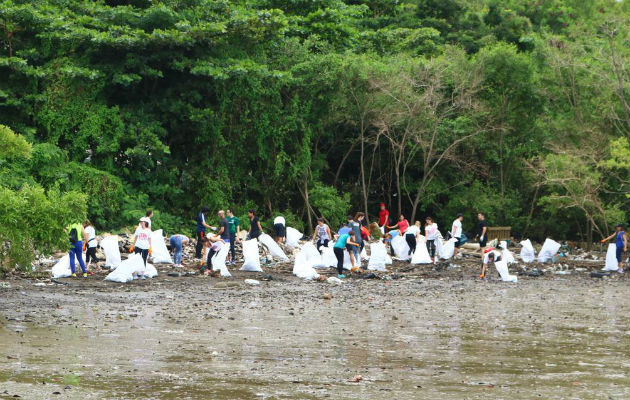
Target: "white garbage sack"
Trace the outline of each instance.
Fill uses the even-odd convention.
[[[296,229],[291,227],[287,227],[286,230],[286,245],[291,249],[293,249],[299,247],[299,241],[303,236],[303,234]]]
[[[387,251],[385,245],[382,241],[380,241],[371,245],[371,251],[369,261],[367,266],[368,270],[384,271],[386,270],[385,265],[386,265]]]
[[[500,275],[502,280],[505,282],[517,282],[518,279],[516,275],[513,275],[509,274],[509,272],[507,264],[505,260],[501,260],[494,263],[495,266]]]
[[[322,268],[335,267],[337,266],[337,259],[334,253],[333,247],[333,243],[329,241],[329,246],[327,247],[323,246],[319,248],[322,250]]]
[[[152,252],[151,259],[153,263],[173,264],[173,261],[169,252],[166,246],[163,235],[163,231],[164,230],[161,229],[151,232],[151,242]]]
[[[110,281],[116,282],[125,283],[132,281],[134,274],[139,275],[144,275],[146,271],[145,272],[145,267],[144,262],[140,254],[133,254],[127,259],[121,262],[119,266],[116,269],[106,276],[105,280]],[[157,271],[155,273],[157,276]]]
[[[397,258],[404,261],[410,258],[409,253],[408,255],[410,249],[405,239],[402,235],[398,235],[391,241],[391,245]]]
[[[503,251],[502,249],[502,258],[508,265],[516,262],[514,255],[505,247]]]
[[[158,272],[154,265],[150,263],[147,263],[145,269],[145,276],[149,278],[153,278],[157,276],[158,274]]]
[[[441,250],[439,254],[440,258],[447,260],[453,257],[455,248],[455,244],[457,240],[458,239],[452,238],[448,240],[441,246]],[[439,239],[435,241],[437,242],[441,241]]]
[[[239,269],[242,271],[259,272],[263,272],[260,261],[258,245],[258,240],[255,238],[242,242],[242,250],[244,258],[244,262],[242,267]],[[224,246],[229,248],[229,245]]]
[[[293,274],[303,279],[310,280],[319,278],[319,274],[315,270],[310,264],[304,251],[299,251],[295,258],[293,272]]]
[[[272,257],[278,259],[282,261],[288,261],[289,259],[272,237],[267,234],[262,233],[258,238],[261,244],[263,244],[269,251]]]
[[[392,265],[393,263],[393,261],[390,255],[386,253],[386,259],[385,264],[388,265]]]
[[[223,244],[220,250],[212,257],[211,262],[212,266],[212,270],[219,270],[222,277],[231,277],[231,275],[227,268],[226,263],[227,256],[230,248],[229,244]]]
[[[426,240],[424,236],[420,235],[419,239],[417,239],[416,248],[415,252],[412,255],[411,260],[411,264],[428,264],[432,263],[428,250],[426,246]]]
[[[520,244],[522,247],[520,254],[521,258],[523,262],[528,263],[533,262],[535,259],[535,250],[530,240],[528,238],[527,240],[521,241]]]
[[[611,243],[608,247],[606,255],[605,267],[602,269],[605,271],[614,271],[618,270],[618,263],[616,257],[616,245],[615,243]]]
[[[362,260],[369,260],[370,257],[367,252],[367,244],[365,244],[363,249],[362,250],[360,254]]]
[[[344,250],[344,261],[343,268],[351,271],[352,265],[349,253],[347,250]],[[361,257],[359,253],[358,261],[355,257],[355,266],[360,268],[361,264]]]
[[[554,241],[554,240],[547,238],[544,243],[538,256],[538,261],[542,263],[550,262],[560,248],[561,244]]]
[[[68,254],[64,255],[52,268],[52,274],[53,278],[61,278],[70,277],[71,273],[69,258]],[[75,267],[78,267],[80,270],[80,266],[76,264],[78,264],[78,260],[75,259]]]
[[[118,235],[112,235],[108,236],[101,240],[100,245],[104,252],[106,258],[105,265],[111,269],[116,269],[120,265],[121,261],[121,256],[118,243],[119,239]]]
[[[438,261],[441,257],[443,250],[443,243],[441,239],[436,237],[435,241],[434,239],[435,248],[436,246],[435,253],[435,260]]]
[[[301,247],[300,252],[305,256],[307,264],[311,267],[316,268],[324,268],[326,267],[323,262],[323,256],[319,252],[316,247],[312,242],[307,242]]]

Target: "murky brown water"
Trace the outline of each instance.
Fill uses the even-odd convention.
[[[488,399],[625,399],[630,398],[630,288],[627,281],[577,280],[573,279],[523,280],[514,285],[495,282],[421,280],[385,281],[354,281],[340,287],[294,280],[264,282],[258,287],[215,288],[214,281],[192,279],[178,284],[157,281],[143,285],[82,287],[77,284],[33,288],[27,284],[0,292],[0,397],[97,399],[110,398],[211,399]],[[357,374],[364,376],[360,383],[347,382]],[[332,300],[321,299],[325,290],[333,294]]]

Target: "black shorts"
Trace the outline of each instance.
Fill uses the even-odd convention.
[[[487,236],[484,236],[483,240],[480,239],[479,242],[480,247],[485,247],[487,242]]]
[[[278,223],[279,224],[274,224],[274,229],[276,237],[284,237],[286,236],[286,232],[285,225]]]
[[[460,248],[463,244],[463,243],[461,239],[462,238],[456,238],[457,240],[457,242],[455,242],[455,246],[456,248]]]

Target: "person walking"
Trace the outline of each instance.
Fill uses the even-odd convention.
[[[86,250],[86,256],[85,260],[86,268],[89,267],[91,261],[94,261],[96,263],[99,261],[96,255],[96,251],[98,243],[97,242],[95,233],[95,229],[89,220],[86,220],[83,225],[84,230],[87,236],[87,241],[83,245],[84,250]]]
[[[82,224],[78,223],[74,223],[65,228],[69,236],[70,247],[69,252],[69,257],[71,273],[71,277],[76,277],[75,260],[75,256],[78,261],[83,273],[83,277],[88,277],[86,266],[83,257],[83,244],[85,240],[87,243],[87,235]]]
[[[275,239],[278,244],[281,244],[285,242],[286,238],[286,221],[284,217],[282,216],[278,216],[274,219],[273,224],[274,222],[274,227]]]
[[[623,274],[624,272],[622,259],[623,255],[623,252],[627,252],[628,248],[628,239],[626,233],[625,233],[623,224],[617,224],[615,232],[601,241],[603,243],[615,237],[616,251],[616,259],[618,263],[618,267],[617,272]]]
[[[421,225],[419,221],[416,221],[414,225],[409,226],[405,232],[404,236],[407,243],[409,247],[408,255],[411,255],[415,253],[418,239],[418,237],[420,234],[420,227]]]
[[[316,240],[316,244],[317,250],[321,252],[320,248],[323,246],[328,248],[328,244],[332,237],[331,232],[327,224],[324,223],[324,219],[320,217],[321,218],[317,218],[317,226],[315,227],[315,231],[313,235],[313,241]]]
[[[240,233],[240,222],[239,218],[234,215],[233,209],[229,208],[227,210],[227,220],[229,227],[230,250],[231,258],[231,264],[234,265],[236,264],[236,253],[235,246],[237,239],[238,241],[237,234]]]
[[[202,239],[206,236],[206,229],[211,229],[211,226],[206,223],[206,216],[209,210],[208,206],[203,206],[201,210],[197,216],[196,237],[195,256],[196,259],[202,259],[202,253],[203,243]]]
[[[186,236],[181,234],[177,234],[170,236],[169,241],[170,246],[173,251],[173,255],[174,267],[179,268],[183,267],[182,261],[183,257],[183,246],[190,243],[190,239]]]
[[[248,216],[250,223],[250,227],[247,238],[250,239],[258,238],[263,232],[263,229],[257,216],[255,210],[251,209],[248,212]]]
[[[488,236],[487,233],[487,223],[485,218],[485,214],[480,212],[478,216],[477,235],[481,253],[484,254],[484,250],[486,245]]]
[[[433,221],[432,217],[427,217],[425,220],[425,228],[426,246],[430,256],[433,263],[435,263],[435,259],[436,247],[435,242],[438,238],[438,225]]]
[[[353,247],[359,247],[359,244],[354,241],[354,237],[355,235],[353,231],[342,235],[338,238],[333,247],[334,253],[337,259],[337,270],[339,279],[344,279],[345,275],[343,274],[344,254],[344,249],[348,251],[350,256],[352,256]],[[353,262],[353,270],[355,268]]]
[[[462,235],[463,231],[462,228],[463,214],[458,212],[456,219],[452,222],[451,237],[456,239],[453,257],[456,258],[458,254],[459,249],[463,243],[462,242]]]

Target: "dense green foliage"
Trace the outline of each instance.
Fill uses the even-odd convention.
[[[1,162],[0,185],[16,194],[24,184],[58,194],[78,189],[87,195],[88,215],[100,229],[114,229],[134,223],[147,207],[159,210],[155,227],[190,233],[197,210],[205,203],[215,210],[233,206],[240,217],[252,205],[267,219],[280,212],[307,230],[321,213],[336,226],[350,211],[367,210],[373,217],[381,200],[414,220],[431,213],[444,228],[458,211],[466,213],[465,229],[470,230],[475,212],[486,211],[490,224],[513,226],[513,230],[532,237],[587,238],[607,232],[612,224],[629,218],[630,79],[629,2],[609,0],[316,0],[163,0],[44,0],[40,1],[0,0],[0,121],[33,143],[32,158],[16,156]]]

